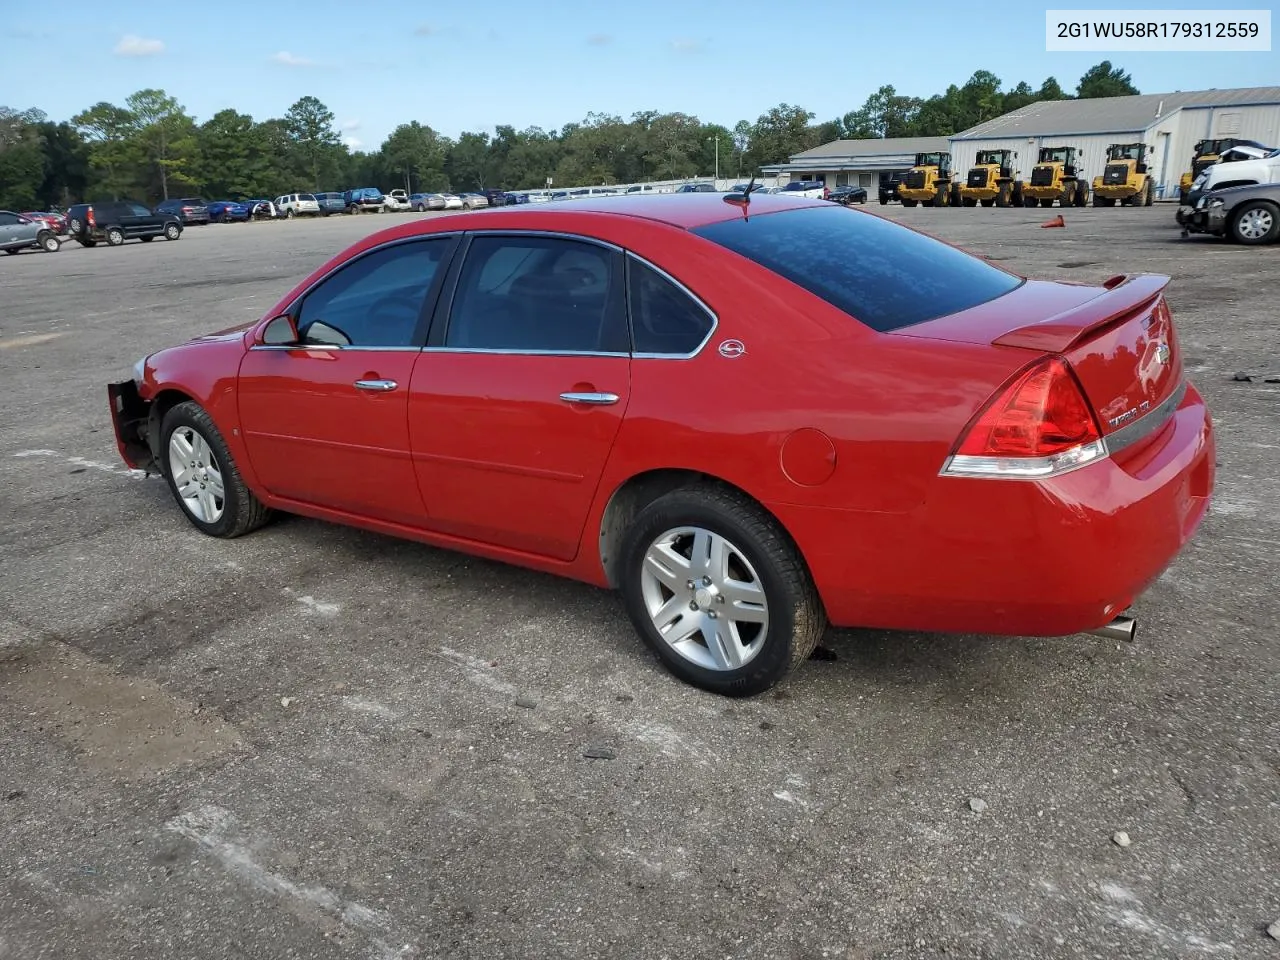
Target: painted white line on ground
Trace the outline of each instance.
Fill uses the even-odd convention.
[[[100,472],[137,479],[143,479],[147,477],[147,472],[87,459],[76,456],[66,456],[54,450],[38,449],[18,451],[12,455],[16,458],[33,458],[62,459],[68,464],[84,469],[90,469]]]
[[[25,336],[19,336],[8,339],[0,339],[0,350],[16,348],[35,345],[56,339],[66,335],[60,332],[55,333],[33,334]]]
[[[299,902],[370,937],[370,957],[374,960],[395,960],[415,952],[410,943],[398,948],[391,943],[402,943],[404,938],[395,934],[390,918],[384,913],[354,901],[345,900],[330,889],[320,886],[303,887],[277,873],[268,870],[254,860],[250,852],[255,845],[251,842],[235,842],[235,817],[226,809],[210,804],[172,818],[164,828],[194,842],[210,853],[229,871],[258,889],[277,896]]]
[[[476,684],[507,695],[515,695],[516,687],[494,675],[494,668],[490,667],[487,661],[466,655],[447,647],[441,647],[439,654],[462,668],[467,678]]]

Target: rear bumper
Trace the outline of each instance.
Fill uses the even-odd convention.
[[[833,624],[935,632],[1057,637],[1100,627],[1131,605],[1169,566],[1196,531],[1207,510],[1214,484],[1215,444],[1212,424],[1200,393],[1190,386],[1181,405],[1148,443],[1051,480],[1039,482],[938,477],[924,507],[908,514],[878,514],[776,504],[770,506],[795,538],[808,563]]]

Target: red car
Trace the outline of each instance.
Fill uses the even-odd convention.
[[[1117,277],[1101,286],[1027,279],[882,217],[814,199],[693,194],[588,199],[562,205],[512,207],[403,224],[364,239],[311,274],[259,321],[154,353],[108,390],[120,452],[130,466],[162,473],[192,524],[209,535],[233,538],[261,526],[274,509],[335,521],[617,588],[639,633],[672,672],[694,685],[729,695],[764,691],[810,654],[827,625],[1010,635],[1131,634],[1135,621],[1121,615],[1175,558],[1205,515],[1214,481],[1214,435],[1203,397],[1186,379],[1161,276]]]
[[[24,212],[22,215],[31,219],[40,221],[44,223],[58,235],[66,235],[68,231],[66,217],[58,214],[43,212]]]

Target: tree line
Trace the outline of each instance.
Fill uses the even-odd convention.
[[[159,89],[138,90],[121,105],[100,101],[68,120],[53,121],[42,110],[0,106],[0,208],[36,209],[88,199],[132,197],[151,201],[196,194],[210,198],[268,198],[299,190],[338,190],[364,185],[422,191],[541,188],[550,178],[557,187],[689,178],[713,173],[718,155],[721,176],[744,177],[805,150],[836,139],[950,135],[1036,101],[1138,94],[1129,74],[1105,60],[1082,75],[1072,96],[1051,76],[1035,89],[1023,81],[1007,91],[993,73],[980,69],[965,83],[925,99],[900,95],[891,84],[880,87],[860,108],[824,122],[804,107],[781,102],[752,121],[741,120],[732,129],[680,112],[639,111],[628,118],[595,112],[556,131],[500,125],[490,132],[464,132],[454,140],[417,121],[399,125],[376,151],[351,150],[342,140],[332,112],[314,96],[301,97],[282,117],[263,120],[226,108],[199,124],[174,97]]]

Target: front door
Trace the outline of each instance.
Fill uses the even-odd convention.
[[[620,252],[585,241],[527,233],[475,235],[467,249],[442,335],[433,330],[432,341],[414,370],[409,399],[410,438],[431,527],[439,532],[561,560],[573,560],[602,472],[628,404],[630,363]]]
[[[255,346],[246,353],[239,375],[239,414],[250,463],[261,484],[274,495],[367,517],[418,526],[424,523],[424,510],[410,456],[408,421],[409,388],[441,270],[456,241],[451,236],[387,244],[344,264],[304,295],[290,311],[298,323],[299,344],[286,346]]]

